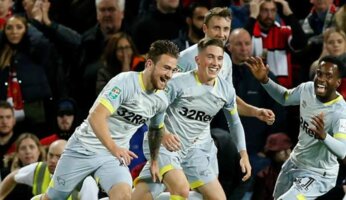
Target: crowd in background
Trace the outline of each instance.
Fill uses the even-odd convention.
[[[240,175],[235,149],[228,136],[223,135],[221,131],[214,131],[213,136],[219,149],[220,181],[229,199],[271,199],[271,193],[280,168],[296,141],[300,124],[298,107],[283,107],[275,103],[252,76],[243,63],[251,55],[260,56],[270,65],[270,77],[289,89],[313,78],[318,60],[325,55],[337,56],[346,64],[346,5],[344,0],[313,0],[307,1],[279,0],[116,0],[73,0],[68,1],[48,0],[1,0],[0,5],[0,135],[1,175],[2,179],[15,170],[32,163],[45,160],[48,146],[58,139],[67,140],[77,126],[85,119],[92,104],[107,82],[117,74],[127,71],[142,71],[145,67],[145,55],[151,43],[160,39],[173,40],[181,51],[195,44],[205,36],[203,25],[205,15],[212,7],[228,7],[232,12],[232,28],[225,48],[233,63],[233,84],[238,96],[251,105],[272,109],[275,113],[277,118],[273,126],[269,126],[255,119],[241,117],[246,136],[247,148],[253,170],[253,177],[245,183],[240,183]],[[340,159],[339,179],[335,188],[320,199],[340,199],[344,196],[343,183],[345,176],[345,166]],[[19,184],[6,199],[17,199],[30,198],[32,195],[30,186]],[[137,133],[131,142],[131,147],[137,154],[141,154],[142,136],[147,129],[144,125]],[[215,117],[211,125],[214,130],[228,130],[227,124],[222,117]],[[130,165],[133,177],[137,175],[145,160],[142,155]],[[346,79],[343,80],[338,92],[346,99]]]

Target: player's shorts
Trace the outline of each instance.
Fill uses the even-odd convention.
[[[284,200],[299,199],[310,200],[315,199],[320,196],[326,193],[335,186],[337,177],[328,177],[325,175],[305,169],[298,168],[289,158],[284,164],[278,177],[275,187],[273,195],[275,200]]]
[[[126,183],[132,188],[132,179],[128,167],[120,163],[120,161],[108,152],[94,152],[90,151],[84,147],[75,135],[72,135],[68,142],[64,151],[59,161],[49,187],[48,190],[48,195],[50,199],[66,199],[73,190],[83,179],[89,175],[94,175],[95,179],[99,182],[101,186],[108,193],[112,186],[121,183]]]
[[[189,182],[191,190],[204,185],[216,179],[219,173],[218,168],[217,153],[217,149],[212,139],[210,141],[203,144],[195,144],[189,149],[184,157],[176,152],[171,152],[161,145],[159,153],[158,161],[160,170],[160,175],[163,177],[165,173],[173,169],[182,169],[184,172]],[[147,182],[153,196],[154,198],[164,190],[163,184],[153,183],[150,172],[150,164],[148,161],[142,170],[136,181],[141,180]],[[148,144],[144,139],[143,147],[145,155],[148,156],[148,148],[144,146]]]

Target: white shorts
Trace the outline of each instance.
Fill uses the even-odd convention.
[[[289,158],[283,165],[280,173],[277,179],[273,195],[275,200],[284,200],[299,199],[312,200],[326,193],[335,186],[337,177],[326,177],[321,174],[314,172],[310,170],[298,168]]]
[[[93,175],[97,181],[105,191],[109,192],[112,186],[121,182],[126,183],[132,188],[132,178],[127,166],[122,165],[117,158],[116,158],[108,152],[98,153],[92,152],[83,147],[78,138],[74,135],[72,135],[58,163],[48,190],[48,195],[50,199],[67,199],[67,198],[77,185],[89,175]]]
[[[161,145],[159,152],[159,157],[158,161],[160,170],[160,173],[162,176],[169,171],[173,169],[183,169],[184,172],[189,182],[191,190],[204,185],[216,179],[217,179],[218,173],[217,149],[215,145],[213,139],[207,143],[195,145],[189,149],[186,156],[182,158],[177,152],[171,152]],[[150,164],[151,163],[147,162],[137,179],[145,181],[148,185],[154,198],[159,194],[164,191],[165,187],[159,183],[153,183],[150,172]],[[148,143],[145,139],[143,143],[144,154],[147,156],[149,155]]]

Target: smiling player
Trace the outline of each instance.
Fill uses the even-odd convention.
[[[315,199],[327,192],[335,186],[339,168],[339,164],[337,158],[344,159],[346,154],[346,104],[343,98],[336,90],[339,86],[346,67],[336,57],[327,56],[320,59],[314,82],[309,82],[303,83],[297,87],[289,90],[277,84],[268,78],[268,66],[265,66],[260,58],[251,58],[246,62],[256,79],[261,82],[266,91],[279,103],[283,105],[300,105],[300,130],[298,138],[298,142],[291,154],[289,159],[284,164],[277,180],[273,195],[275,199],[281,200],[300,199]]]

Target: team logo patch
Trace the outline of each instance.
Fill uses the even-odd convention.
[[[121,89],[116,86],[108,93],[110,94],[108,94],[111,99],[115,99],[120,95],[121,91]]]
[[[341,132],[345,133],[346,131],[346,119],[340,119],[339,130],[339,132]]]

